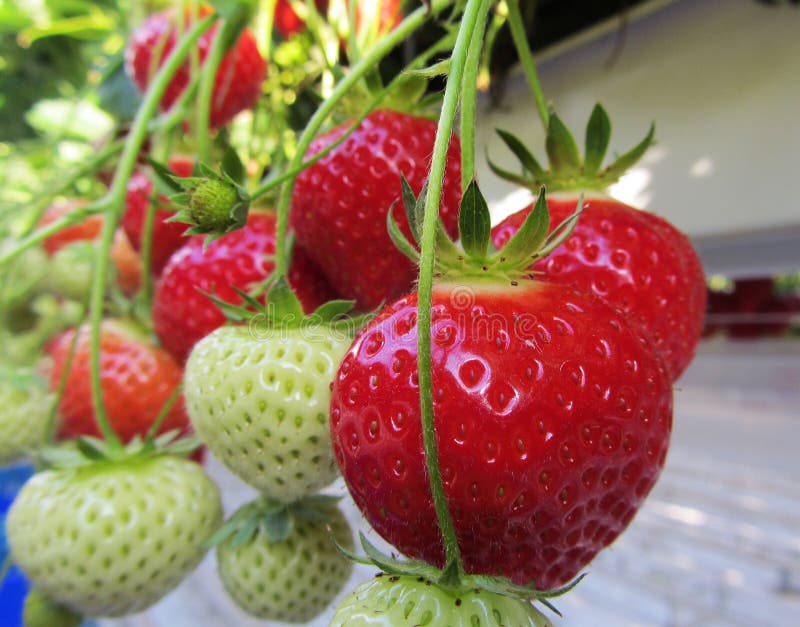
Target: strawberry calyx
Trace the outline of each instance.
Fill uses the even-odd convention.
[[[185,235],[209,235],[206,244],[244,226],[247,220],[251,199],[245,188],[228,173],[224,166],[217,172],[204,163],[199,163],[198,169],[200,176],[182,177],[170,175],[170,179],[178,186],[179,192],[170,196],[170,200],[184,208],[165,221],[186,223],[192,226],[185,231]]]
[[[46,467],[59,469],[79,467],[102,463],[118,463],[149,458],[161,455],[189,456],[203,444],[196,436],[186,434],[180,430],[174,429],[154,437],[150,435],[143,437],[136,435],[125,445],[107,441],[91,436],[83,436],[54,445],[45,447],[39,452],[39,461]]]
[[[293,531],[296,520],[303,520],[313,522],[325,522],[331,518],[331,512],[339,501],[340,497],[319,494],[305,497],[292,503],[283,503],[263,495],[237,510],[204,545],[209,549],[226,541],[230,541],[230,548],[235,550],[246,544],[259,532],[271,543],[279,543],[287,540]]]
[[[269,278],[264,287],[267,291],[265,302],[261,302],[254,296],[234,286],[231,287],[244,301],[240,306],[226,302],[207,292],[202,292],[214,302],[225,315],[228,320],[234,323],[245,323],[269,329],[314,329],[324,326],[353,335],[373,317],[374,313],[351,315],[356,302],[351,300],[332,300],[321,305],[314,311],[306,315],[303,310],[302,304],[289,285],[285,276]]]
[[[544,187],[542,187],[533,209],[514,236],[498,251],[491,242],[491,218],[487,203],[474,179],[464,192],[459,209],[459,232],[460,246],[449,238],[440,220],[436,235],[435,278],[439,281],[460,281],[516,284],[521,280],[533,277],[529,269],[531,264],[546,256],[569,237],[583,208],[583,198],[578,201],[575,212],[550,233],[550,220]],[[403,178],[403,200],[412,235],[420,243],[426,187],[416,199],[407,181]],[[404,236],[393,215],[393,211],[388,211],[387,228],[394,244],[416,264],[420,258],[419,249]]]
[[[651,124],[649,131],[639,143],[624,154],[617,156],[611,164],[602,167],[608,148],[611,134],[611,122],[604,108],[597,102],[586,126],[584,154],[582,159],[575,139],[569,129],[552,109],[549,114],[545,145],[550,167],[545,169],[520,139],[508,131],[496,129],[497,133],[508,148],[518,159],[522,168],[522,174],[514,173],[499,166],[487,157],[488,163],[493,172],[502,178],[533,190],[545,185],[549,191],[565,191],[604,190],[614,183],[637,162],[654,142],[655,125]]]
[[[503,577],[491,575],[463,573],[455,562],[451,562],[441,569],[420,560],[407,559],[401,560],[385,554],[372,544],[363,533],[359,533],[360,544],[366,556],[361,556],[337,544],[338,550],[346,557],[357,563],[369,566],[375,566],[388,575],[422,578],[434,585],[451,591],[470,590],[482,590],[527,602],[539,602],[561,617],[560,611],[548,600],[562,596],[572,590],[586,575],[582,574],[565,586],[554,590],[544,591],[535,589],[534,582],[526,586],[520,586]]]

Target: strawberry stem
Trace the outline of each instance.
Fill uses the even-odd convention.
[[[447,83],[433,151],[428,191],[426,196],[422,236],[418,296],[418,365],[423,438],[432,495],[444,543],[446,564],[456,564],[458,573],[463,572],[460,550],[444,492],[437,451],[432,389],[431,322],[432,292],[438,211],[443,183],[447,152],[454,124],[470,45],[478,24],[485,22],[485,14],[489,11],[490,0],[468,0],[462,19],[451,60],[450,74]]]
[[[462,87],[460,129],[461,153],[462,190],[466,190],[474,177],[475,165],[475,128],[477,85],[488,12],[480,14],[472,35],[472,42],[469,46],[466,60]]]
[[[100,371],[100,336],[105,290],[108,277],[109,255],[115,232],[122,215],[128,181],[135,167],[138,155],[146,137],[150,120],[155,116],[160,101],[169,83],[202,34],[209,30],[217,19],[217,14],[212,14],[195,24],[176,46],[154,78],[144,97],[130,130],[108,194],[100,203],[106,208],[106,216],[97,253],[90,294],[90,327],[91,371],[90,376],[92,396],[98,428],[111,447],[121,448],[121,442],[111,426],[103,404]]]
[[[302,165],[304,156],[316,134],[341,100],[345,97],[361,78],[373,70],[382,59],[403,42],[431,16],[439,13],[452,4],[452,0],[432,0],[429,7],[420,7],[403,20],[400,24],[377,43],[350,71],[337,85],[331,94],[318,108],[308,123],[298,141],[295,154],[288,166],[288,171],[296,170]],[[288,267],[287,231],[291,196],[294,180],[290,179],[282,188],[278,204],[276,230],[275,274],[279,276],[285,275]]]
[[[545,131],[549,128],[549,109],[536,69],[533,55],[528,42],[520,9],[519,0],[507,0],[508,12],[508,21],[512,37],[535,102],[537,110]]]

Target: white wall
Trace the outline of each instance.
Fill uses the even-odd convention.
[[[596,100],[602,102],[614,123],[611,151],[625,151],[643,137],[652,119],[656,122],[656,145],[613,192],[622,199],[664,216],[694,238],[708,271],[744,275],[800,269],[800,72],[800,8],[767,7],[752,0],[664,0],[653,2],[649,14],[628,23],[621,50],[614,54],[619,35],[616,22],[611,31],[545,52],[538,66],[545,92],[582,144],[585,123]],[[487,146],[494,161],[513,168],[514,160],[493,132],[495,127],[513,130],[532,144],[544,161],[542,134],[528,88],[519,71],[510,79],[504,105],[491,111],[485,102],[479,119],[478,152]],[[515,187],[498,180],[480,160],[477,172],[485,193],[502,214],[519,204],[519,200],[501,202]]]

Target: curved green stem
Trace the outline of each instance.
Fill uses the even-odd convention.
[[[429,8],[422,7],[414,11],[364,56],[338,84],[332,93],[320,106],[310,120],[299,139],[295,155],[289,164],[288,170],[296,170],[301,165],[306,152],[316,134],[338,103],[358,81],[368,73],[393,49],[399,45],[426,21],[431,14],[435,15],[452,5],[452,0],[432,0]],[[288,228],[288,217],[293,181],[289,180],[282,188],[277,210],[275,269],[276,276],[285,275],[288,267],[288,252],[286,244],[286,236]]]
[[[208,160],[210,152],[209,143],[209,129],[212,101],[216,79],[218,69],[227,51],[227,44],[230,33],[235,27],[232,20],[225,19],[214,38],[207,56],[202,66],[198,97],[197,126],[195,130],[195,135],[197,142],[197,152],[199,161],[205,164]]]
[[[480,14],[475,26],[465,62],[461,101],[460,131],[462,175],[462,191],[465,190],[474,177],[475,167],[475,128],[477,87],[478,75],[480,71],[482,44],[488,16],[488,9]]]
[[[51,236],[69,227],[81,222],[89,216],[103,212],[106,206],[103,200],[87,205],[86,205],[65,215],[44,227],[33,232],[16,244],[17,245],[0,256],[0,267],[11,261],[30,248],[42,242]]]
[[[513,40],[534,99],[539,116],[546,131],[549,126],[549,108],[536,70],[532,52],[528,43],[520,9],[519,0],[506,0],[509,12],[508,20]]]
[[[100,372],[100,336],[105,290],[108,275],[109,253],[115,232],[124,209],[124,200],[127,189],[127,183],[135,167],[138,155],[148,132],[149,123],[156,113],[160,101],[169,83],[202,34],[211,28],[217,18],[215,13],[195,24],[179,42],[158,72],[146,93],[132,125],[107,198],[107,210],[96,258],[89,300],[90,324],[91,370],[90,376],[92,396],[98,427],[105,440],[113,447],[121,447],[121,442],[111,426],[103,404]]]
[[[434,504],[443,538],[447,565],[455,564],[461,573],[461,556],[451,516],[448,509],[438,458],[434,417],[431,346],[431,320],[432,292],[438,210],[441,196],[447,153],[457,111],[464,73],[470,45],[477,25],[484,19],[491,0],[468,0],[454,49],[434,146],[425,207],[421,250],[418,295],[418,361],[420,398],[426,461]]]

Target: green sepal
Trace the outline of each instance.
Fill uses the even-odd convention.
[[[385,554],[372,544],[363,533],[359,531],[359,541],[366,556],[361,556],[334,541],[337,550],[348,559],[357,563],[375,566],[385,573],[391,575],[421,577],[443,588],[452,589],[481,589],[504,596],[526,601],[539,601],[561,617],[560,613],[547,599],[560,597],[573,589],[586,576],[582,574],[570,583],[559,589],[547,591],[537,590],[532,583],[527,586],[521,586],[504,577],[489,575],[472,575],[463,573],[458,563],[454,561],[446,564],[443,570],[419,560],[407,559],[402,560]]]
[[[478,188],[477,184],[474,179],[469,184],[462,197],[459,210],[459,231],[462,247],[467,254],[477,259],[486,257],[489,246],[491,231],[491,219],[488,205],[483,195]]]
[[[420,243],[424,218],[424,203],[428,185],[426,179],[418,199],[404,175],[401,172],[401,186],[403,203],[410,229],[416,243]]]
[[[603,176],[611,180],[615,181],[639,160],[654,142],[655,126],[652,122],[648,133],[642,141],[629,151],[616,158],[614,162],[603,171]]]
[[[321,304],[310,316],[322,323],[330,323],[335,322],[344,317],[352,311],[355,305],[355,301],[349,300],[334,300]]]
[[[543,186],[533,208],[517,231],[495,256],[500,258],[500,262],[521,270],[531,265],[531,251],[539,251],[547,237],[550,225],[550,218],[546,200],[545,190]]]
[[[246,173],[244,165],[241,159],[235,149],[229,145],[224,152],[221,163],[220,168],[223,173],[238,185],[244,185],[246,178]]]
[[[294,528],[294,519],[286,509],[280,509],[263,517],[261,524],[261,529],[268,540],[273,543],[285,542],[291,534]]]
[[[419,263],[420,256],[419,252],[411,242],[410,243],[394,218],[393,211],[395,203],[390,208],[387,214],[387,229],[389,236],[396,248],[415,264]]]
[[[522,142],[515,136],[509,132],[500,129],[496,129],[497,133],[512,153],[516,156],[523,168],[524,172],[529,173],[531,177],[538,179],[542,178],[545,174],[544,170],[532,154]],[[490,167],[494,170],[495,166],[490,163]]]
[[[302,306],[299,300],[289,285],[285,276],[281,276],[271,288],[267,294],[266,302],[267,314],[268,318],[277,324],[284,324],[290,326],[297,326],[304,317]]]
[[[289,506],[289,510],[294,517],[311,522],[326,522],[330,517],[331,510],[336,508],[342,497],[333,495],[315,494],[303,498],[293,503]]]
[[[575,211],[567,218],[560,223],[546,239],[539,252],[539,258],[544,257],[561,245],[571,234],[574,229],[581,214],[585,208],[584,203],[584,196],[581,194],[577,203]]]
[[[611,133],[611,122],[604,108],[598,102],[594,108],[587,124],[585,140],[584,175],[590,177],[596,175],[600,168],[604,159],[609,145]]]
[[[578,147],[573,136],[567,127],[554,111],[551,110],[546,139],[546,150],[551,167],[555,171],[566,174],[577,172],[581,167],[581,161]]]
[[[90,461],[96,461],[107,460],[109,457],[104,441],[91,436],[81,436],[76,439],[76,444],[78,451]]]
[[[153,170],[155,177],[153,181],[156,191],[163,191],[167,195],[183,190],[180,184],[176,179],[175,174],[164,165],[150,157],[146,157],[146,161]]]

